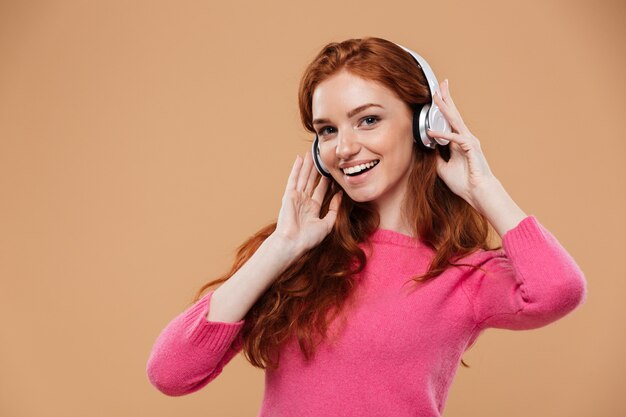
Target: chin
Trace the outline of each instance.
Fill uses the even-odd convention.
[[[373,201],[375,198],[371,196],[364,195],[363,193],[358,192],[354,193],[350,193],[345,190],[347,189],[343,189],[344,193],[346,193],[352,201],[362,203]]]

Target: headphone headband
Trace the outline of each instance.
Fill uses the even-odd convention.
[[[426,77],[431,95],[432,96],[435,91],[439,92],[439,84],[435,75],[430,66],[425,59],[415,52],[399,44],[395,44],[409,53],[410,53],[424,73]]]
[[[425,119],[425,124],[420,119],[419,128],[419,134],[424,145],[429,148],[434,149],[437,144],[442,145],[446,145],[450,142],[444,139],[436,138],[432,138],[427,134],[426,129],[431,128],[436,131],[450,132],[451,129],[445,117],[436,104],[434,100],[434,93],[438,92],[441,98],[441,93],[439,88],[439,84],[435,75],[427,61],[417,53],[399,44],[396,44],[412,56],[426,77],[431,97],[431,103],[426,110]]]

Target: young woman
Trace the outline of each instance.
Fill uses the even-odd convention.
[[[477,138],[469,131],[452,99],[447,80],[439,85],[425,60],[420,63],[412,51],[383,39],[372,37],[327,44],[304,72],[298,94],[303,127],[316,135],[312,154],[297,155],[288,179],[277,221],[263,228],[240,246],[231,271],[201,287],[189,308],[172,320],[157,338],[146,366],[150,382],[166,395],[179,396],[195,392],[214,380],[241,349],[251,364],[265,370],[265,393],[259,416],[441,416],[452,381],[464,353],[486,328],[529,329],[541,327],[560,319],[586,300],[587,288],[583,272],[559,242],[533,215],[527,215],[512,199],[490,169]],[[490,227],[501,237],[502,246],[489,247]],[[435,123],[441,130],[426,130]]]

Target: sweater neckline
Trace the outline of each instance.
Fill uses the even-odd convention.
[[[370,236],[369,240],[373,242],[382,243],[389,243],[397,245],[409,247],[414,247],[419,246],[423,243],[418,239],[413,237],[393,230],[381,228],[377,228]]]

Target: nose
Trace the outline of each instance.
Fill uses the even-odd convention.
[[[346,160],[350,159],[350,157],[358,152],[360,148],[360,145],[357,134],[352,130],[348,129],[339,134],[338,140],[336,148],[336,157],[340,160]]]

